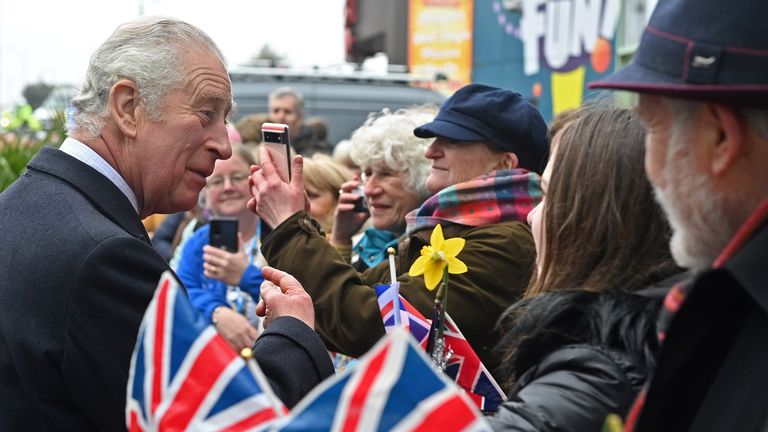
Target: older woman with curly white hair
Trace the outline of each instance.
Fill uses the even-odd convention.
[[[352,236],[358,232],[370,216],[371,225],[354,247],[355,260],[352,265],[359,271],[375,266],[386,259],[388,246],[396,247],[398,239],[406,230],[405,215],[420,206],[431,194],[426,188],[425,181],[430,172],[431,161],[423,155],[431,140],[416,137],[413,133],[414,128],[432,120],[438,108],[426,106],[392,111],[386,109],[372,116],[353,133],[350,142],[350,157],[362,170],[362,190],[364,197],[354,192],[360,190],[361,182],[354,180],[344,183],[340,191],[331,242],[346,258],[352,255]],[[365,200],[367,206],[356,205],[357,200]]]

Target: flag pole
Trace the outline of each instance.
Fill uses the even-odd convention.
[[[394,256],[395,250],[392,246],[387,248],[389,266],[390,272],[390,278],[391,280],[390,285],[394,291],[394,324],[397,328],[402,325],[401,318],[401,312],[399,298],[399,284],[397,280],[396,270]]]

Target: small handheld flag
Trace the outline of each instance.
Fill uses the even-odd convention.
[[[129,431],[224,430],[251,430],[266,427],[287,412],[282,403],[272,392],[257,365],[238,356],[212,326],[206,324],[179,288],[174,277],[167,271],[162,276],[157,290],[144,315],[131,363],[127,388],[126,423]]]

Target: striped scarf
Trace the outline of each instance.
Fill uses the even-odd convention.
[[[540,176],[524,169],[505,169],[491,172],[467,181],[447,187],[425,201],[422,206],[406,215],[407,228],[406,235],[425,228],[432,227],[438,224],[457,224],[469,226],[482,226],[513,220],[525,222],[528,214],[538,203],[541,199]]]

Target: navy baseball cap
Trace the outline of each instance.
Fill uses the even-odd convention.
[[[549,153],[549,143],[547,135],[547,126],[540,113],[526,100],[516,92],[480,84],[470,84],[460,89],[445,101],[434,120],[415,129],[414,134],[421,138],[440,137],[456,141],[486,141],[499,150],[516,153],[520,167],[539,173],[543,172]]]
[[[657,5],[644,32],[636,54],[627,66],[601,81],[590,83],[589,88],[622,90],[750,106],[768,106],[768,33],[765,22],[768,17],[768,0],[732,0],[725,2],[714,0],[660,0]]]

